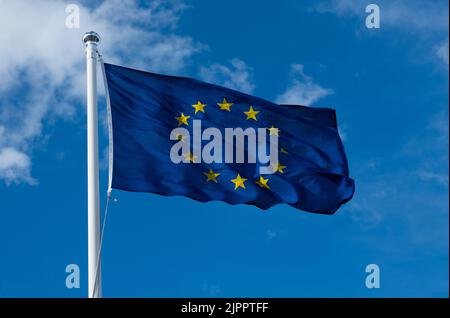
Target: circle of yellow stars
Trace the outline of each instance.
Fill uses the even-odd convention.
[[[242,189],[246,189],[245,182],[249,180],[243,177],[238,173],[236,177],[230,180],[234,185],[234,190]],[[258,121],[258,116],[261,111],[253,108],[251,104],[248,110],[242,112],[246,116],[246,120]],[[206,182],[211,182],[218,183],[217,179],[221,174],[210,168],[208,172],[203,172],[206,178]],[[231,108],[234,104],[223,97],[223,101],[216,103],[220,110],[231,112]],[[259,176],[259,178],[255,180],[255,184],[264,189],[270,190],[269,182],[269,178],[264,178],[263,176]],[[184,125],[189,126],[190,115],[185,115],[182,111],[179,117],[175,117],[178,123],[178,127]],[[205,113],[205,109],[208,105],[198,100],[196,103],[191,105],[194,109],[194,114],[200,112]],[[272,167],[274,173],[284,174],[284,171],[287,167],[278,162]],[[280,136],[281,129],[273,126],[267,128],[269,132],[269,136],[272,135]],[[185,162],[192,163],[196,163],[197,157],[190,152],[185,155]],[[280,152],[284,154],[288,154],[287,150],[281,147]],[[184,141],[184,135],[177,136],[177,140]]]

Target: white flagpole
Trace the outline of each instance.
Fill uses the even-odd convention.
[[[98,144],[98,127],[97,92],[97,73],[96,69],[97,59],[97,45],[100,40],[98,33],[91,31],[84,34],[83,41],[86,47],[87,85],[87,178],[88,200],[88,293],[88,297],[93,298],[100,298],[102,293],[101,288],[101,263],[99,259],[97,268],[97,260],[100,256],[99,252],[100,246],[100,227],[99,194]]]

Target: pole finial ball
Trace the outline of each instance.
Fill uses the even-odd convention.
[[[97,33],[93,31],[88,31],[90,32],[86,32],[83,36],[83,43],[85,43],[86,44],[91,42],[96,43],[100,42],[100,37]]]

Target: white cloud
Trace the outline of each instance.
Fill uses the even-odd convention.
[[[176,2],[167,2],[155,1],[140,7],[138,0],[107,0],[93,8],[80,4],[81,29],[69,29],[65,27],[67,1],[56,0],[35,0],[32,5],[25,0],[0,1],[0,42],[2,46],[0,51],[0,93],[2,97],[0,101],[0,149],[14,149],[28,159],[36,142],[42,141],[43,128],[51,119],[72,118],[78,110],[76,105],[84,104],[85,84],[84,48],[81,39],[84,31],[95,30],[101,35],[102,41],[99,48],[107,61],[145,68],[158,72],[176,72],[182,70],[188,58],[202,47],[187,36],[180,36],[175,33],[178,18],[185,6]],[[0,175],[0,179],[11,182],[32,180],[29,171],[31,165],[22,159],[21,165]],[[99,82],[100,92],[103,85]]]
[[[200,69],[200,77],[206,81],[212,83],[248,93],[252,93],[255,87],[252,81],[252,69],[243,61],[239,59],[235,58],[229,61],[231,66],[219,64],[213,64],[207,67],[203,66]]]
[[[445,42],[438,46],[438,48],[436,52],[437,56],[446,64],[449,65],[449,41],[448,38]]]
[[[288,88],[277,98],[277,103],[282,104],[297,104],[307,106],[311,105],[320,99],[332,93],[332,90],[324,88],[313,81],[311,77],[310,77],[304,73],[304,66],[300,64],[295,64],[291,66],[291,75],[292,79],[290,84]]]
[[[32,185],[36,184],[36,180],[30,176],[30,167],[31,163],[30,158],[26,154],[15,149],[11,147],[0,148],[0,178],[4,180],[7,185],[14,183],[24,182]]]

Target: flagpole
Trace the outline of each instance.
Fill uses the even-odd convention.
[[[100,246],[100,222],[99,199],[99,180],[98,157],[98,121],[97,98],[97,45],[100,40],[98,33],[91,31],[83,34],[83,41],[86,47],[87,87],[87,179],[88,201],[88,297],[93,298],[100,298],[102,293],[101,286],[101,263],[99,259],[97,267],[97,260],[100,256],[99,252]]]

